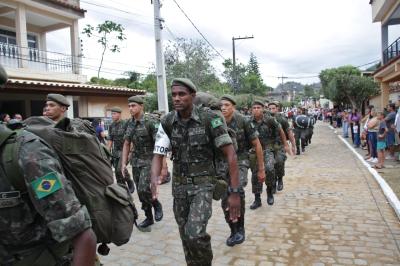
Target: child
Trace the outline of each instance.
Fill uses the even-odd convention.
[[[384,121],[385,116],[383,112],[378,112],[379,127],[378,136],[377,147],[378,159],[378,163],[373,166],[374,168],[378,169],[382,169],[384,166],[385,155],[384,153],[386,146],[386,135],[388,130],[386,124],[385,119]]]

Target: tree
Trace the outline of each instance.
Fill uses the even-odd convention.
[[[126,39],[124,32],[124,27],[120,24],[118,24],[112,21],[107,20],[103,23],[99,24],[95,28],[89,24],[87,24],[82,33],[89,37],[89,38],[93,36],[93,32],[96,31],[99,35],[97,42],[101,44],[103,48],[101,58],[100,64],[98,70],[97,76],[99,79],[100,71],[102,66],[105,53],[107,49],[113,53],[120,52],[120,47],[113,41],[117,41],[121,42]]]
[[[311,98],[315,96],[314,88],[309,85],[305,85],[304,88],[304,96]]]
[[[261,75],[259,71],[259,67],[257,59],[257,57],[252,53],[251,52],[249,62],[247,68],[248,75],[249,74],[254,75],[262,81]]]
[[[351,104],[353,108],[357,108],[360,110],[363,103],[369,97],[375,95],[378,91],[378,85],[369,77],[361,76],[361,72],[356,67],[350,66],[342,66],[342,67],[323,70],[319,75],[322,86],[322,91],[325,97],[331,100],[337,104]]]

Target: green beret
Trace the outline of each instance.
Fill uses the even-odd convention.
[[[252,105],[260,105],[264,107],[264,103],[260,100],[254,100]]]
[[[171,87],[174,86],[183,86],[190,90],[192,92],[196,92],[197,90],[196,86],[192,83],[192,81],[186,78],[174,78],[172,82]]]
[[[0,65],[0,86],[4,85],[7,82],[8,78],[7,74],[4,68]]]
[[[116,106],[111,108],[111,112],[122,113],[122,109],[120,107]]]
[[[221,99],[221,100],[225,100],[229,101],[234,105],[236,105],[236,101],[234,100],[233,96],[226,94],[222,96]]]
[[[143,104],[144,102],[142,97],[138,96],[132,96],[128,98],[128,103],[134,103]]]
[[[52,101],[56,102],[61,105],[64,106],[69,107],[70,105],[70,104],[66,98],[66,97],[60,94],[48,94],[46,100],[48,101]]]

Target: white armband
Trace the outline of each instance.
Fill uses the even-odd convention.
[[[167,154],[170,150],[170,140],[168,136],[165,132],[161,124],[160,123],[156,136],[155,144],[153,153],[156,154],[158,154],[166,156]]]

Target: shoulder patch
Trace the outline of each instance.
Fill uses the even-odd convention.
[[[31,182],[31,185],[38,199],[41,199],[47,196],[52,194],[62,188],[62,184],[56,172],[51,172]]]
[[[213,128],[215,128],[220,126],[224,124],[223,123],[222,118],[218,117],[217,117],[211,120],[212,129]]]

